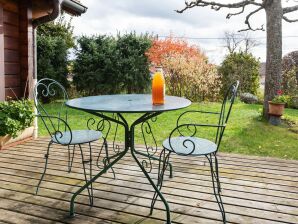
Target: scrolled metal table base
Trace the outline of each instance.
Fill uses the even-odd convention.
[[[118,153],[111,158],[109,156],[109,162],[105,165],[103,169],[84,185],[76,192],[74,194],[71,199],[70,206],[70,216],[75,216],[75,211],[74,206],[76,197],[84,190],[90,188],[88,187],[99,178],[102,174],[106,172],[127,154],[128,151],[130,151],[131,155],[140,168],[147,179],[154,189],[155,191],[154,197],[156,198],[159,196],[163,203],[165,207],[166,211],[166,219],[167,219],[166,223],[169,224],[171,223],[170,212],[170,208],[167,202],[160,191],[160,187],[156,185],[149,175],[143,163],[138,160],[137,156],[140,152],[136,152],[134,145],[134,138],[135,126],[161,114],[163,112],[156,112],[146,113],[133,122],[130,126],[124,117],[119,113],[117,113],[119,119],[105,115],[101,113],[91,112],[93,111],[87,111],[87,112],[107,120],[123,126],[125,130],[125,146],[123,151]],[[151,206],[150,214],[152,214],[153,206]]]

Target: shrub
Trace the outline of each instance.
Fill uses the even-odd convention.
[[[166,87],[169,95],[183,96],[195,102],[207,100],[212,101],[218,99],[219,92],[220,88],[220,80],[215,66],[208,63],[206,59],[201,57],[194,57],[187,59],[185,56],[181,55],[179,56],[165,58],[162,63],[165,73]]]
[[[33,106],[33,102],[28,100],[20,100],[16,101],[8,101],[0,102],[0,136],[11,135],[12,137],[16,137],[19,131],[21,131],[28,127],[30,127],[32,123],[34,116]]]
[[[68,73],[68,67],[67,69],[68,61],[68,50],[74,46],[73,28],[71,25],[71,21],[66,21],[63,15],[54,22],[50,22],[42,25],[38,27],[37,32],[37,58],[38,76],[37,74],[39,80],[46,77],[51,78],[61,83],[64,87],[68,87],[68,83],[66,77]]]
[[[291,107],[297,109],[298,109],[298,96],[295,96],[291,97],[291,103],[289,107]]]
[[[287,70],[283,70],[283,76],[282,87],[284,91],[284,93],[289,95],[292,96],[298,95],[298,82],[296,78],[296,74],[298,73],[298,67],[294,66],[291,69]]]
[[[101,36],[97,36],[87,37],[83,36],[78,39],[78,46],[76,50],[76,58],[73,64],[73,71],[74,75],[73,79],[73,83],[79,91],[83,91],[84,95],[94,95],[108,93],[108,94],[120,92],[120,86],[118,78],[118,71],[115,67],[117,66],[116,51],[115,47],[116,43],[114,38],[103,35]]]
[[[263,105],[264,101],[264,90],[260,88],[259,88],[256,95],[258,99],[258,104],[259,104]]]
[[[68,49],[64,40],[59,38],[55,37],[37,36],[37,42],[38,48],[37,46],[38,58],[37,64],[38,70],[38,79],[46,78],[50,78],[55,80],[62,84],[64,87],[68,87],[68,83],[66,77],[68,72],[67,67],[67,51]]]
[[[298,51],[293,51],[284,56],[282,60],[282,77],[283,75],[282,87],[284,91],[284,93],[293,96],[298,95]]]
[[[138,36],[134,33],[130,33],[123,35],[118,35],[116,44],[117,60],[117,67],[119,76],[119,80],[121,84],[122,89],[128,93],[139,93],[146,92],[149,88],[150,84],[150,80],[149,61],[145,54],[151,45],[151,41],[148,35],[140,35]]]
[[[240,100],[245,103],[250,104],[254,104],[258,103],[258,97],[250,93],[241,93],[240,96]]]
[[[83,91],[85,95],[110,94],[123,92],[132,93],[132,92],[137,93],[146,91],[150,84],[150,80],[149,63],[145,53],[152,43],[147,35],[142,35],[138,36],[134,33],[130,33],[116,38],[109,36],[102,35],[89,37],[80,37],[78,40],[78,47],[76,50],[76,59],[73,66],[74,78],[74,84],[79,91]]]
[[[223,93],[227,90],[231,83],[232,83],[236,80],[240,80],[239,92],[242,93],[248,92],[256,95],[259,87],[259,62],[253,55],[249,53],[240,52],[238,53],[233,53],[228,55],[224,60],[219,68],[219,72],[221,76],[222,86],[222,91]]]
[[[190,45],[185,41],[180,39],[168,38],[164,40],[154,39],[152,46],[147,53],[148,57],[153,65],[161,65],[165,73],[166,87],[168,94],[173,95],[186,97],[193,101],[214,100],[218,98],[221,83],[215,66],[209,63],[207,58],[198,47]]]

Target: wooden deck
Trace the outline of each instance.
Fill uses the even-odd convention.
[[[115,166],[116,177],[115,181],[110,173],[105,174],[94,184],[95,192],[95,207],[89,208],[87,194],[79,196],[75,207],[77,215],[73,218],[68,218],[69,206],[69,200],[78,187],[83,184],[83,179],[80,161],[75,161],[72,174],[67,173],[67,151],[64,147],[54,146],[50,156],[48,171],[42,184],[38,195],[33,194],[43,169],[47,139],[42,138],[0,152],[0,222],[7,223],[121,223],[164,223],[165,214],[161,202],[157,202],[156,209],[152,216],[148,216],[153,190],[137,166],[128,155]],[[298,223],[298,161],[294,161],[229,154],[219,154],[222,188],[228,223]],[[167,176],[162,190],[171,207],[173,223],[185,223],[189,224],[202,223],[221,223],[221,217],[212,192],[208,163],[204,164],[205,159],[172,157],[174,168],[174,178],[170,180]],[[155,172],[151,175],[155,176]]]

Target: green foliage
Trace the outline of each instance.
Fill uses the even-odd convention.
[[[248,92],[256,95],[259,87],[259,67],[260,63],[252,54],[248,53],[241,52],[237,53],[236,52],[228,55],[222,63],[219,68],[219,72],[221,76],[222,82],[222,92],[224,93],[228,88],[235,80],[239,80],[240,84],[239,89],[240,93]]]
[[[293,66],[291,69],[287,70],[283,70],[283,74],[282,89],[283,89],[285,94],[292,96],[298,96],[298,81],[296,75],[298,72],[298,68],[297,66]]]
[[[50,37],[48,36],[54,37],[58,37],[64,40],[68,49],[71,48],[75,47],[75,44],[73,34],[73,27],[71,24],[71,19],[67,21],[63,15],[57,19],[57,20],[46,23],[39,26],[37,32],[38,32],[38,36],[43,36]]]
[[[286,95],[278,95],[274,97],[271,102],[276,103],[286,103],[290,101],[290,96]]]
[[[38,77],[39,80],[46,77],[51,78],[61,83],[63,86],[68,87],[68,83],[66,78],[68,71],[67,67],[68,63],[67,56],[68,58],[68,50],[74,46],[73,28],[71,25],[71,21],[65,21],[63,16],[57,20],[59,21],[52,22],[39,26],[37,32],[37,55]]]
[[[146,51],[151,47],[151,41],[148,35],[142,35],[138,36],[134,33],[129,33],[131,34],[118,35],[116,46],[116,50],[118,54],[118,61],[117,65],[120,77],[120,80],[122,84],[122,88],[128,93],[140,93],[145,92],[148,88],[150,84],[149,59],[145,55]]]
[[[73,64],[74,80],[74,84],[79,91],[83,91],[84,95],[109,94],[124,92],[131,93],[140,93],[147,89],[150,83],[149,68],[149,64],[145,55],[146,50],[149,48],[151,43],[149,37],[145,35],[138,36],[134,33],[130,33],[116,38],[110,36],[102,35],[89,37],[83,36],[78,39],[78,47],[76,50],[76,55],[77,57]]]
[[[118,92],[120,90],[120,86],[118,78],[118,71],[116,67],[117,60],[115,47],[116,43],[115,38],[102,35],[104,36],[95,36],[89,37],[83,36],[78,39],[78,47],[76,50],[76,60],[74,61],[73,68],[74,77],[73,80],[74,84],[79,91],[83,91],[85,95],[90,95],[103,94],[105,93],[110,94]]]
[[[34,116],[33,106],[33,102],[29,100],[19,100],[17,101],[8,101],[0,102],[0,136],[11,135],[12,137],[16,137],[19,131],[21,131],[30,126],[31,126]]]

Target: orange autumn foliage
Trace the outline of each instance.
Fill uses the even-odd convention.
[[[201,56],[199,57],[206,57],[201,53],[200,49],[195,46],[189,45],[185,40],[181,39],[175,39],[170,37],[163,40],[157,39],[153,40],[151,48],[147,51],[146,55],[148,56],[150,62],[155,65],[162,65],[162,61],[166,58],[171,57],[177,55],[183,55],[187,57],[188,58]]]
[[[168,39],[162,40],[154,39],[151,48],[146,53],[152,65],[152,71],[154,71],[154,66],[162,66],[164,72],[166,84],[166,91],[168,95],[182,96],[194,101],[213,101],[218,99],[221,85],[220,76],[218,75],[216,66],[208,62],[208,59],[198,46],[191,45],[184,40],[180,39],[166,38]]]

